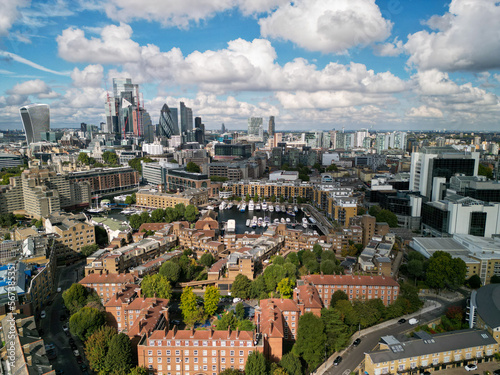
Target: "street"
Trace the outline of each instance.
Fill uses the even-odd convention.
[[[407,323],[401,324],[395,323],[392,325],[375,331],[361,337],[361,343],[356,347],[349,346],[341,355],[343,359],[341,363],[337,366],[330,366],[323,374],[334,375],[348,375],[355,370],[365,357],[364,353],[373,350],[377,345],[381,337],[388,335],[398,336],[415,328]],[[462,305],[466,299],[452,302],[445,302],[438,298],[428,297],[427,300],[432,301],[439,302],[441,306],[429,312],[416,316],[416,318],[420,320],[420,324],[430,321],[444,314],[447,308],[454,305]]]
[[[56,348],[57,358],[50,361],[56,371],[62,371],[66,374],[74,373],[75,370],[80,368],[72,351],[68,344],[69,337],[66,336],[62,329],[62,324],[68,324],[69,317],[65,312],[62,296],[62,292],[69,288],[77,279],[77,270],[81,274],[83,267],[83,263],[81,262],[73,265],[58,267],[54,290],[61,287],[61,293],[54,293],[51,306],[45,306],[46,318],[40,320],[41,327],[44,331],[43,339],[45,344],[53,343]],[[73,337],[82,357],[84,352],[82,342],[78,338]],[[59,321],[62,314],[66,315],[66,320],[63,322]]]

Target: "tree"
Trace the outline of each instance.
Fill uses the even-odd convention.
[[[164,263],[163,263],[159,270],[159,274],[165,277],[171,284],[175,284],[179,279],[181,272],[181,268],[178,263],[177,263],[173,261],[168,261]]]
[[[62,296],[65,306],[70,310],[71,314],[73,314],[80,309],[86,304],[88,294],[88,290],[82,285],[78,283],[73,283],[70,288],[63,292]]]
[[[242,372],[236,369],[230,368],[226,368],[225,370],[219,373],[219,375],[242,375]]]
[[[191,222],[195,221],[197,217],[199,214],[199,212],[196,206],[190,204],[190,205],[187,206],[184,213],[184,217],[187,221]]]
[[[156,223],[159,223],[164,221],[165,211],[161,208],[159,208],[152,211],[151,216],[152,221]]]
[[[284,278],[278,283],[277,288],[277,290],[280,294],[282,298],[289,299],[293,296],[293,291],[294,283],[288,278]]]
[[[143,222],[140,215],[138,214],[134,214],[129,217],[129,223],[132,228],[136,230],[138,230],[143,223]]]
[[[5,233],[4,238],[4,240],[10,240],[11,238],[11,237],[10,233]]]
[[[108,235],[106,229],[98,225],[94,227],[95,231],[95,236],[97,245],[102,246],[104,246],[108,244]]]
[[[418,279],[424,276],[424,262],[420,260],[416,259],[415,259],[408,261],[407,267],[407,271],[409,275],[413,277]]]
[[[375,216],[376,218],[376,216],[382,209],[379,205],[375,205],[371,207],[370,206],[369,213],[371,216]]]
[[[344,324],[342,320],[341,315],[339,311],[332,308],[327,309],[325,307],[321,312],[321,318],[323,322],[325,329],[326,338],[326,343],[328,350],[329,355],[334,352],[339,351],[345,347],[349,339],[349,333],[348,326]]]
[[[391,228],[395,227],[399,227],[398,226],[397,216],[392,212],[386,209],[382,209],[376,216],[377,223],[378,222],[386,222]]]
[[[478,168],[478,175],[482,175],[487,177],[487,179],[492,179],[493,177],[493,172],[492,168],[488,167],[483,164],[479,163]]]
[[[385,307],[380,299],[375,299],[370,300],[366,301],[355,301],[353,306],[357,317],[358,317],[360,326],[364,328],[371,326],[377,323],[380,319],[385,311]]]
[[[242,274],[238,274],[235,279],[235,280],[232,285],[231,290],[231,294],[232,296],[244,299],[248,298],[249,296],[251,282],[248,278],[248,277]]]
[[[153,162],[153,159],[152,159],[148,157],[141,157],[139,158],[135,158],[131,160],[128,161],[129,166],[131,167],[139,172],[143,171],[142,170],[142,162],[146,163]]]
[[[183,218],[185,213],[186,208],[184,204],[183,203],[179,203],[175,205],[174,209],[176,213],[178,218]]]
[[[141,285],[141,291],[144,296],[150,298],[155,297],[159,298],[170,299],[172,292],[172,288],[170,283],[166,277],[160,274],[155,274],[153,275],[146,275],[143,279]]]
[[[235,311],[236,316],[239,320],[243,320],[245,317],[245,311],[244,306],[242,302],[240,302],[236,304]]]
[[[72,315],[69,321],[69,327],[70,331],[74,336],[78,336],[82,341],[86,341],[89,336],[105,324],[105,318],[104,314],[100,311],[94,308],[88,307],[84,307]]]
[[[278,255],[274,256],[272,260],[272,264],[280,265],[284,265],[285,261],[285,260],[282,256]]]
[[[267,375],[266,368],[266,362],[265,358],[263,354],[257,351],[253,351],[248,357],[245,367],[245,375]]]
[[[102,154],[102,158],[105,164],[116,165],[118,164],[118,157],[116,153],[111,151],[104,151]]]
[[[203,265],[208,268],[214,263],[214,259],[211,253],[206,253],[202,255],[199,262]]]
[[[208,286],[207,287],[204,294],[204,307],[205,313],[209,316],[211,316],[216,313],[220,299],[220,292],[217,286]]]
[[[467,283],[471,289],[479,289],[482,285],[481,279],[478,274],[473,274],[467,281]]]
[[[445,287],[454,288],[464,284],[467,270],[465,262],[459,258],[453,258],[450,254],[443,251],[436,251],[429,259],[427,264],[426,279],[427,283],[431,288],[442,289]]]
[[[297,253],[293,252],[292,252],[288,254],[286,258],[286,262],[287,262],[294,264],[297,268],[298,267],[300,266],[300,262]]]
[[[135,366],[137,367],[132,368],[129,373],[128,375],[148,375],[149,372],[148,371],[145,367]]]
[[[78,157],[77,161],[82,164],[87,165],[91,164],[90,163],[90,159],[88,154],[83,152],[80,152],[78,156]]]
[[[337,271],[337,266],[336,262],[329,259],[328,259],[321,262],[320,267],[321,272],[326,275],[332,275],[336,273]]]
[[[184,321],[186,325],[191,326],[199,319],[199,311],[197,303],[197,299],[191,287],[187,287],[183,289],[181,297],[180,309],[181,309]]]
[[[83,256],[87,257],[91,255],[98,250],[99,250],[99,246],[97,244],[93,244],[91,245],[87,245],[82,247],[80,252]]]
[[[307,269],[311,274],[318,273],[320,270],[320,266],[317,260],[313,259],[312,260],[308,260],[305,264],[305,266]]]
[[[315,244],[313,247],[312,251],[316,256],[316,258],[321,258],[322,252],[323,252],[323,248],[319,244]]]
[[[316,368],[322,361],[324,357],[324,353],[326,338],[324,331],[324,325],[322,319],[309,312],[302,315],[299,319],[299,323],[296,342],[292,350],[296,354],[302,357],[308,365],[308,370],[310,371]]]
[[[496,275],[493,275],[490,279],[490,283],[492,284],[496,284],[500,283],[500,276]]]
[[[286,272],[283,266],[275,264],[272,264],[265,268],[264,274],[264,278],[266,285],[266,290],[270,292],[276,290],[279,281],[286,277]]]
[[[201,173],[201,169],[196,163],[192,162],[188,162],[186,166],[186,170],[187,172],[196,173]]]
[[[287,371],[281,367],[277,367],[272,371],[272,375],[288,375]]]
[[[342,320],[344,321],[344,323],[350,326],[357,326],[359,323],[359,318],[351,302],[347,300],[339,300],[335,305],[334,309],[340,312]]]
[[[282,368],[286,370],[289,375],[302,375],[302,365],[299,358],[292,352],[289,352],[282,357],[279,363],[279,364]]]
[[[245,319],[239,321],[237,326],[240,331],[253,331],[255,328],[254,323],[253,325],[252,321]]]
[[[105,362],[106,370],[110,373],[118,375],[128,375],[128,374],[132,367],[132,349],[129,337],[125,333],[120,333],[114,336],[113,336],[110,342],[108,351]]]
[[[287,277],[294,283],[295,283],[297,275],[297,268],[294,264],[290,263],[286,263],[283,265],[283,269],[284,267],[286,277]]]
[[[251,298],[259,298],[262,294],[266,294],[267,292],[265,281],[263,275],[259,275],[258,277],[251,282],[248,296]],[[264,298],[267,298],[267,294],[266,297]]]
[[[167,207],[165,210],[165,218],[166,222],[170,223],[171,222],[177,220],[177,214],[173,207]]]
[[[233,311],[228,311],[228,312],[222,315],[220,319],[218,319],[215,323],[216,330],[220,330],[224,331],[231,327],[231,329],[235,329],[238,325],[238,320]]]
[[[91,335],[85,343],[85,350],[86,358],[88,359],[90,368],[94,371],[97,372],[105,371],[105,363],[106,357],[111,340],[117,333],[116,328],[107,326],[102,326]]]

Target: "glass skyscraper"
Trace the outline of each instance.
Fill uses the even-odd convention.
[[[160,114],[159,125],[158,131],[160,136],[164,136],[170,139],[174,135],[179,135],[179,130],[177,125],[173,120],[171,111],[167,104],[165,103],[161,110]]]
[[[19,109],[24,129],[25,129],[26,139],[29,146],[32,143],[41,141],[41,132],[46,132],[50,131],[50,112],[49,105],[45,104],[33,104],[22,107]]]

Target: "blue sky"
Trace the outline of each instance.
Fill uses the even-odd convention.
[[[181,100],[193,109],[193,114],[202,118],[208,129],[220,128],[222,122],[230,129],[246,129],[247,118],[275,116],[278,130],[306,130],[355,129],[370,127],[374,130],[397,129],[499,130],[500,96],[500,6],[496,0],[299,0],[292,3],[282,0],[50,0],[44,1],[4,0],[5,5],[0,16],[0,129],[21,129],[18,108],[28,103],[47,103],[51,105],[51,127],[76,127],[81,122],[96,124],[104,120],[104,101],[113,77],[129,77],[141,87],[145,107],[156,122],[163,103],[175,108]]]

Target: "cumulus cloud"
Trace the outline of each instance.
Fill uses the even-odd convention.
[[[430,107],[423,105],[417,108],[415,107],[410,109],[407,114],[410,117],[431,118],[440,118],[444,117],[442,111],[436,108]]]
[[[89,65],[82,70],[75,67],[71,75],[73,81],[73,85],[77,87],[99,87],[102,85],[103,77],[103,69],[102,65],[96,64],[98,65]]]
[[[398,38],[395,38],[393,42],[375,45],[373,48],[375,55],[382,56],[389,56],[393,57],[398,56],[402,53],[404,52],[403,44],[402,41],[398,40]]]
[[[392,23],[384,18],[374,0],[299,0],[281,6],[267,17],[259,20],[262,36],[289,41],[307,50],[318,51],[325,53],[345,53],[351,48],[357,46],[364,46],[383,41],[390,36]]]
[[[13,97],[16,102],[19,102],[14,97],[26,97],[30,95],[33,95],[41,99],[51,99],[55,98],[60,95],[54,91],[43,81],[38,79],[27,81],[17,84],[11,89],[5,92]]]
[[[15,21],[19,18],[20,14],[19,9],[30,5],[30,0],[2,0],[2,10],[0,13],[0,37],[8,34],[10,29]]]
[[[404,47],[409,56],[408,64],[421,70],[436,69],[443,71],[481,71],[500,68],[500,39],[498,31],[498,21],[500,17],[500,4],[495,0],[452,0],[449,7],[449,12],[441,16],[433,16],[424,24],[437,31],[431,32],[424,30],[408,35],[408,41]]]

